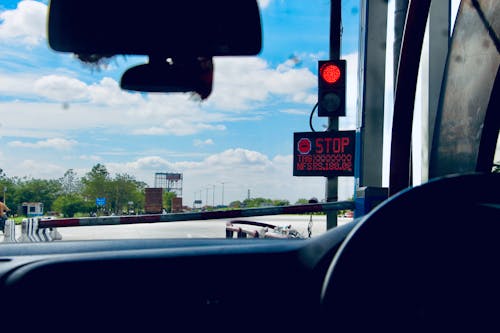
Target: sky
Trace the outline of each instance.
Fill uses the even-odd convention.
[[[120,90],[119,83],[121,75],[127,68],[147,62],[146,57],[130,56],[116,56],[105,66],[91,68],[84,66],[70,54],[53,52],[48,46],[46,32],[47,1],[25,0],[21,1],[3,0],[0,6],[0,166],[8,176],[58,179],[71,167],[82,177],[97,163],[104,164],[111,174],[126,173],[153,187],[155,172],[178,172],[183,174],[183,203],[189,205],[197,198],[214,205],[244,199],[248,196],[290,200],[292,204],[298,199],[315,197],[321,200],[325,195],[325,177],[292,177],[293,132],[309,131],[309,114],[317,99],[317,61],[328,59],[329,0],[259,0],[263,32],[263,49],[259,55],[252,57],[214,57],[214,83],[212,95],[202,103],[188,94],[143,94]],[[359,20],[359,0],[343,0],[343,25],[342,58],[347,60],[347,116],[340,119],[340,130],[355,129]],[[339,200],[347,199],[353,195],[353,178],[341,177],[339,181]],[[324,128],[325,120],[314,117],[316,131]]]

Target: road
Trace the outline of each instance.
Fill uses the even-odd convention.
[[[207,220],[183,222],[153,223],[100,226],[84,226],[57,228],[64,241],[73,240],[125,239],[138,238],[142,239],[149,238],[225,238],[225,228],[226,224],[230,219],[222,220]],[[272,215],[270,216],[265,216],[245,218],[245,220],[262,222],[280,226],[290,225],[295,229],[307,237],[307,228],[310,217],[309,215]],[[326,217],[319,215],[313,215],[312,237],[319,235],[326,231]],[[339,218],[339,226],[353,220],[347,218]],[[21,234],[20,226],[16,226],[16,238],[19,238]],[[0,235],[0,242],[3,241],[3,235]],[[249,226],[244,228],[250,229],[253,227]]]

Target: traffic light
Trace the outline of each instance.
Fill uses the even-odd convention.
[[[346,60],[329,60],[327,61],[318,61],[318,116],[323,117],[345,116],[345,106],[346,94],[345,90],[346,76]]]

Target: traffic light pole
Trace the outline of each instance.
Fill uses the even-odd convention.
[[[331,0],[330,22],[329,55],[330,60],[336,60],[340,59],[341,43],[341,0]],[[331,202],[338,201],[338,177],[327,177],[326,184],[326,198],[327,202]],[[337,211],[329,211],[327,214],[327,230],[337,226]],[[335,116],[336,117],[328,117],[328,126],[327,131],[338,131],[339,127],[339,117]]]

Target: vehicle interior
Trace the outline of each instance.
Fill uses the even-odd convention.
[[[465,1],[460,3],[442,84],[431,153],[429,181],[417,186],[408,183],[411,124],[421,42],[417,36],[422,35],[431,1],[410,1],[402,44],[395,96],[393,139],[398,138],[391,148],[390,197],[364,216],[310,239],[141,239],[0,244],[0,304],[3,329],[97,330],[184,331],[324,331],[347,332],[500,331],[500,271],[497,266],[500,258],[500,174],[492,171],[500,121],[498,68],[499,64],[500,2],[495,0]],[[121,88],[144,92],[194,92],[202,100],[209,99],[217,69],[212,62],[213,57],[257,55],[264,43],[257,1],[141,1],[141,9],[125,9],[122,16],[115,15],[113,2],[52,0],[49,5],[48,36],[50,47],[57,51],[74,53],[90,62],[113,55],[148,55],[149,63],[130,68],[122,77]],[[84,18],[92,17],[94,23],[90,28]]]

